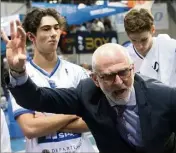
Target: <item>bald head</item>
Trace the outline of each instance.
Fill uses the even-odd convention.
[[[107,59],[110,60],[114,58],[115,57],[116,57],[122,60],[122,58],[125,62],[125,60],[129,62],[130,63],[132,63],[132,61],[125,47],[122,46],[118,44],[112,43],[107,43],[97,48],[93,54],[92,59],[92,68],[94,72],[95,72],[97,68],[98,68],[101,63],[102,65],[102,60],[105,64],[106,60],[108,63]]]

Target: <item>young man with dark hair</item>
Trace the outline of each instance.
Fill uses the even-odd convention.
[[[35,83],[39,86],[43,87],[56,88],[63,88],[76,87],[80,80],[88,77],[84,69],[79,66],[66,61],[59,58],[56,51],[58,46],[59,39],[65,24],[66,23],[63,17],[58,14],[56,10],[49,8],[43,9],[35,8],[28,12],[22,24],[18,20],[17,25],[24,29],[29,40],[32,42],[34,54],[33,59],[26,63],[26,69]],[[17,104],[14,98],[12,98],[12,103],[14,115],[15,118],[19,124],[24,134],[27,138],[26,145],[26,152],[41,152],[45,151],[52,152],[94,152],[94,148],[88,138],[83,134],[89,130],[83,119],[75,115],[52,114],[43,112],[37,112],[32,110],[26,109],[22,107]],[[11,32],[11,39],[17,38],[21,40],[17,30],[17,34],[12,27]],[[24,37],[23,43],[23,47],[25,47],[25,38]],[[11,26],[13,26],[15,22],[11,22]]]

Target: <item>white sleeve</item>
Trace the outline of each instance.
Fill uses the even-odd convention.
[[[89,72],[85,69],[79,66],[77,66],[75,70],[75,78],[76,86],[79,84],[80,80],[84,79],[89,77]]]
[[[3,110],[1,108],[1,151],[0,152],[11,152],[10,138],[9,131],[5,117]]]
[[[15,119],[19,116],[23,114],[29,113],[34,114],[35,112],[36,111],[29,110],[24,108],[17,104],[15,99],[10,92],[10,99],[12,106],[13,115]]]

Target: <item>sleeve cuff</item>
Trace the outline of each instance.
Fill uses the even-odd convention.
[[[27,81],[28,77],[27,73],[26,73],[22,76],[20,76],[15,78],[10,74],[9,73],[10,79],[10,86],[13,87],[22,85]]]

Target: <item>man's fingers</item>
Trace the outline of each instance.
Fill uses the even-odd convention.
[[[9,42],[9,39],[6,34],[2,29],[1,32],[1,36],[3,40],[4,40],[6,44]]]
[[[22,27],[22,25],[20,21],[18,20],[14,21],[16,22],[17,28],[20,27]],[[20,35],[20,34],[17,30],[17,36],[19,39]]]
[[[24,41],[25,41],[26,44],[26,33],[22,27],[20,26],[18,26],[17,28],[18,34],[19,32],[20,38]]]
[[[18,26],[17,29],[19,35],[21,40],[22,45],[25,47],[26,45],[26,34],[24,30],[21,26]],[[25,48],[21,50],[23,51],[20,53],[26,54]]]
[[[18,20],[16,20],[16,24],[17,26],[21,26],[22,28],[22,25],[20,21]]]
[[[15,26],[14,21],[11,21],[10,24],[10,34],[12,41],[15,37]]]

